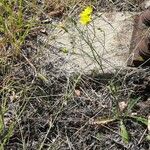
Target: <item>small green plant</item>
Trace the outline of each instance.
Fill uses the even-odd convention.
[[[123,120],[120,120],[120,134],[124,142],[127,143],[129,142],[129,134],[123,122]]]

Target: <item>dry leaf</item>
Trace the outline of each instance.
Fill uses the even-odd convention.
[[[131,112],[131,116],[137,116],[138,115],[137,112],[133,112],[132,114]]]
[[[150,114],[148,117],[148,130],[150,133]]]
[[[14,91],[12,91],[12,95],[9,97],[11,102],[15,102],[13,101],[18,100],[16,99],[20,97],[16,95]]]
[[[127,107],[128,106],[126,102],[125,101],[119,102],[118,106],[119,104],[119,108],[121,112],[125,110]]]
[[[49,16],[52,17],[59,17],[63,15],[65,8],[63,6],[59,6],[59,7],[55,9],[55,10],[48,13]]]
[[[111,118],[107,118],[105,119],[101,118],[99,119],[93,120],[95,119],[90,120],[89,124],[96,125],[103,125],[107,124],[116,120],[117,119]]]
[[[75,94],[76,96],[80,96],[81,95],[81,91],[79,90],[75,90]]]

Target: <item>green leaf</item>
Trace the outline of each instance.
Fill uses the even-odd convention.
[[[129,112],[135,105],[136,105],[141,98],[142,97],[139,97],[135,99],[130,99],[128,103],[128,108],[127,108]]]
[[[42,74],[38,73],[37,76],[39,79],[46,83],[48,83],[48,79]]]
[[[146,138],[147,141],[150,141],[150,135],[147,135]]]
[[[129,135],[127,130],[122,120],[120,122],[120,134],[124,142],[127,143],[129,142]]]
[[[68,53],[68,49],[67,48],[63,48],[60,50],[64,53]]]
[[[1,142],[0,146],[0,150],[4,150],[4,146]]]
[[[133,116],[130,117],[134,119],[135,119],[135,120],[144,124],[147,126],[148,126],[148,119],[147,119],[143,117]]]
[[[12,136],[14,131],[14,127],[15,123],[14,122],[9,126],[7,134],[4,136],[3,143],[1,144],[5,145],[6,145],[6,144],[9,140],[11,136]]]
[[[68,29],[64,26],[60,26],[65,32],[69,33]]]
[[[136,59],[139,61],[144,61],[143,57],[140,56]]]
[[[98,140],[102,139],[102,136],[99,132],[98,134],[97,132],[96,137]]]
[[[3,118],[1,114],[0,116],[0,134],[1,134],[4,128]]]

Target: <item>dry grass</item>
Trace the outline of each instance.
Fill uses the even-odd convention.
[[[46,76],[41,73],[41,63],[40,59],[42,58],[39,44],[37,42],[37,36],[46,32],[42,31],[45,26],[42,21],[50,18],[61,17],[67,17],[68,12],[73,16],[86,5],[93,5],[96,10],[104,8],[108,10],[113,6],[118,10],[124,10],[131,6],[131,10],[136,9],[131,3],[134,4],[133,1],[123,1],[120,5],[119,1],[109,1],[69,0],[64,1],[62,0],[45,0],[44,5],[35,1],[14,0],[10,1],[1,0],[0,3],[0,65],[0,150],[7,149],[17,150],[36,149],[42,150],[47,149],[54,150],[59,149],[63,150],[70,149],[106,149],[127,149],[131,148],[138,149],[149,149],[149,144],[146,138],[148,133],[145,121],[149,113],[149,107],[142,108],[137,105],[139,101],[144,105],[148,101],[150,84],[149,77],[149,69],[145,70],[131,71],[124,71],[119,74],[110,74],[100,75],[95,73],[88,75],[75,74],[71,76],[65,76],[59,66],[53,67],[53,64],[49,64],[44,68],[47,72]],[[121,128],[132,135],[127,145],[124,141],[124,133],[120,136],[120,126],[119,122],[123,120],[126,127]],[[132,102],[124,113],[118,110],[118,103],[121,101]],[[131,113],[138,113],[139,118],[132,118]],[[104,117],[107,124],[100,123]],[[107,118],[115,120],[109,122]],[[100,120],[98,124],[97,120]]]

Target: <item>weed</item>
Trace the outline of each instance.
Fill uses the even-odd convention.
[[[26,6],[26,4],[25,2],[21,0],[17,1],[13,0],[14,1],[8,1],[2,0],[0,4],[1,11],[0,22],[0,31],[2,35],[1,43],[2,43],[5,48],[7,44],[10,48],[12,53],[17,56],[18,54],[19,56],[21,47],[24,43],[25,39],[33,25],[35,20],[29,19],[25,19],[25,17],[24,10],[29,8],[24,7]]]

